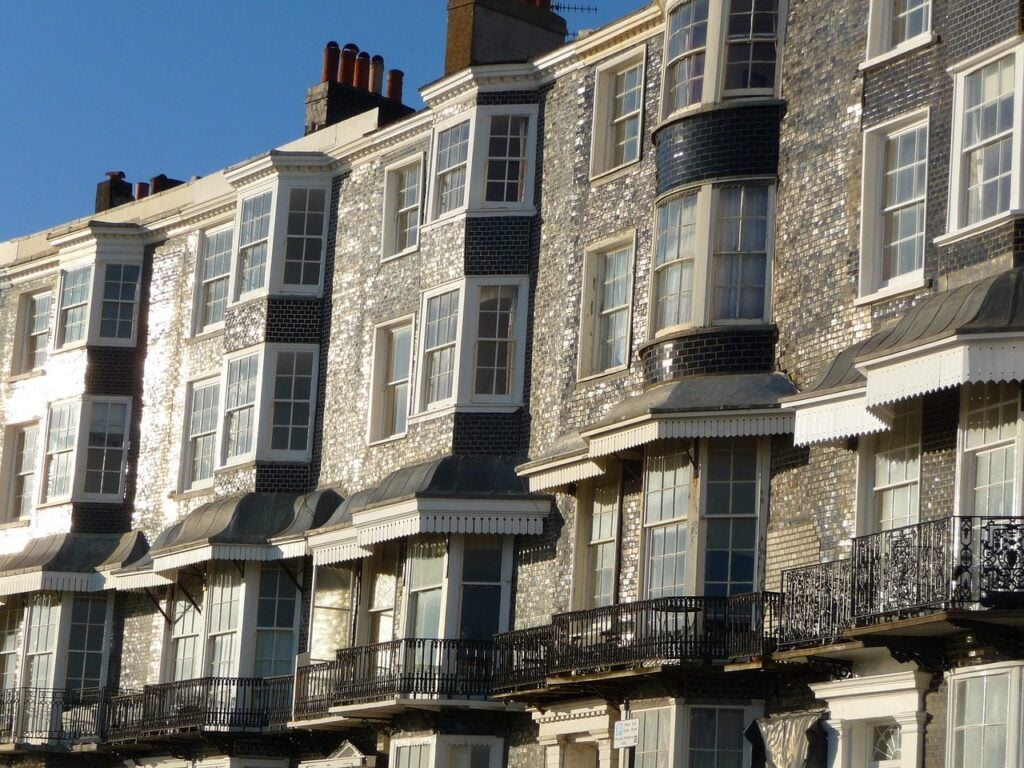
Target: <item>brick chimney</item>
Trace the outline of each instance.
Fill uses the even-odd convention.
[[[445,76],[474,65],[501,63],[523,62],[548,52],[564,44],[567,31],[566,21],[550,9],[550,0],[449,0]]]
[[[340,49],[335,41],[329,41],[324,51],[321,81],[307,90],[306,102],[305,135],[374,108],[380,108],[380,124],[384,125],[412,113],[413,109],[402,104],[402,89],[403,73],[397,69],[387,73],[387,92],[381,93],[384,76],[384,59],[380,56],[371,56],[366,52],[360,52],[356,45],[349,43]]]
[[[135,199],[132,193],[132,184],[124,179],[126,174],[122,171],[110,171],[106,173],[107,179],[97,184],[95,203],[95,212],[99,213],[132,201]]]

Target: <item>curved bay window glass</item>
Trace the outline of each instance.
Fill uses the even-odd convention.
[[[713,316],[715,320],[760,320],[764,317],[767,276],[769,217],[769,187],[765,185],[727,185],[719,189],[716,211],[716,244],[713,258],[714,282]]]
[[[674,8],[669,15],[668,63],[667,72],[669,112],[702,102],[708,28],[708,0],[689,0]]]
[[[690,323],[693,305],[694,262],[696,256],[697,216],[698,192],[691,192],[667,201],[658,208],[658,234],[655,265],[656,301],[656,328],[660,329]]]
[[[725,63],[724,91],[751,90],[772,90],[774,86],[777,53],[776,48],[778,16],[778,0],[731,0],[729,8]]]

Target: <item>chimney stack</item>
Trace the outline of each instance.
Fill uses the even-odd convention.
[[[567,31],[566,21],[550,9],[550,0],[449,0],[445,70],[447,76],[473,65],[523,62],[551,51],[564,44]]]
[[[412,113],[412,109],[402,104],[403,74],[400,70],[390,70],[386,75],[387,91],[383,92],[385,81],[385,61],[381,55],[372,55],[350,42],[339,49],[336,42],[330,40],[324,48],[321,81],[307,90],[305,135],[372,109],[379,109],[379,125],[383,126]],[[159,191],[155,179],[152,193]]]
[[[131,183],[125,181],[125,173],[121,171],[108,171],[106,180],[97,184],[95,203],[95,212],[100,213],[134,200]]]

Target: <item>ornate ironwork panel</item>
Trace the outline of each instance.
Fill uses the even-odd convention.
[[[802,645],[831,643],[837,641],[851,624],[851,560],[844,559],[786,571],[782,573],[783,602],[779,644],[783,647],[794,647]]]

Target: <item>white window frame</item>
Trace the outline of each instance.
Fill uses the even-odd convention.
[[[878,449],[878,435],[869,435],[859,441],[858,451],[857,536],[868,535],[882,532],[876,512],[875,460]],[[909,525],[921,523],[920,510],[921,486],[921,460],[923,456],[923,413],[921,401],[911,401],[900,406],[916,412],[920,428],[917,437],[918,458],[917,501],[914,513],[917,519]]]
[[[1024,194],[1021,171],[1024,152],[1021,143],[1024,119],[1021,95],[1024,91],[1024,48],[1015,37],[950,68],[954,78],[954,90],[947,235],[935,239],[940,244],[989,228],[1024,211]],[[1011,133],[1012,157],[1010,180],[1010,197],[1008,209],[976,222],[967,223],[966,200],[967,171],[964,156],[964,127],[965,81],[968,76],[1008,55],[1014,59],[1014,113]]]
[[[225,280],[224,312],[232,302],[232,276],[234,259],[235,239],[238,231],[232,224],[209,229],[201,234],[196,263],[193,303],[193,317],[192,332],[193,336],[216,332],[224,327],[224,320],[204,324],[205,305],[204,301],[207,284],[217,280]],[[205,276],[205,260],[212,239],[225,234],[230,234],[231,244],[227,252],[228,270],[215,278],[210,279]]]
[[[55,297],[56,309],[55,321],[52,336],[53,350],[58,351],[77,348],[89,343],[92,310],[90,306],[95,287],[94,284],[97,271],[96,266],[90,262],[67,264],[62,270],[57,293]],[[64,304],[64,290],[69,274],[87,268],[90,272],[87,282],[87,294],[84,302],[73,304],[69,306]],[[85,317],[82,338],[71,341],[66,341],[66,312],[70,309],[74,309],[84,307]]]
[[[690,321],[658,328],[657,302],[659,297],[657,289],[658,273],[656,264],[652,263],[648,313],[648,332],[650,340],[674,334],[681,330],[697,327],[736,325],[756,325],[770,322],[772,315],[774,250],[776,206],[776,183],[774,177],[749,177],[728,180],[723,182],[694,185],[660,196],[655,202],[653,215],[655,243],[653,247],[656,252],[660,210],[674,198],[693,194],[697,195],[696,211],[691,316]],[[713,274],[718,222],[719,192],[721,188],[736,186],[766,186],[768,191],[765,278],[765,289],[762,317],[755,319],[714,319],[714,287]]]
[[[442,638],[457,639],[459,635],[461,612],[460,598],[462,591],[462,569],[466,540],[471,534],[442,534],[446,544],[442,567],[440,621]],[[499,608],[498,633],[508,632],[512,598],[511,589],[513,562],[513,535],[497,535],[502,549],[501,578],[501,598]],[[400,595],[396,596],[396,628],[400,628],[406,638],[414,638],[414,607],[408,577],[413,567],[412,548],[408,546],[404,562],[399,563],[400,571],[405,574],[406,582]],[[366,625],[367,614],[361,612],[362,624]]]
[[[600,64],[595,71],[595,91],[590,160],[590,178],[595,179],[638,163],[643,158],[644,140],[644,117],[646,102],[646,46],[640,46]],[[635,159],[619,163],[614,162],[615,136],[614,125],[617,120],[626,120],[626,117],[615,118],[615,94],[616,78],[621,74],[639,66],[640,107],[635,114],[638,124],[637,155]]]
[[[11,370],[12,375],[29,375],[43,370],[51,347],[54,334],[55,304],[54,290],[46,289],[24,293],[20,296],[17,317],[17,326]],[[35,318],[32,312],[33,304],[48,297],[50,305],[47,311],[46,332],[33,331],[33,323]],[[36,348],[42,351],[43,362],[37,366],[29,359],[32,347],[31,340],[42,336],[41,346]]]
[[[77,455],[74,463],[76,479],[76,500],[87,501],[121,501],[124,497],[127,474],[127,460],[131,447],[130,438],[132,419],[132,401],[131,397],[91,396],[83,398],[80,422],[79,420]],[[123,436],[123,442],[118,489],[116,493],[85,492],[86,466],[89,449],[88,433],[93,411],[97,405],[102,403],[107,404],[121,404],[125,406],[125,422]]]
[[[310,459],[313,447],[319,376],[319,346],[314,344],[290,344],[273,343],[265,345],[261,359],[259,376],[261,380],[257,385],[256,411],[258,415],[256,421],[254,439],[257,458],[284,461],[304,462]],[[273,414],[276,372],[279,355],[283,352],[303,352],[312,354],[312,366],[307,443],[304,450],[278,449],[272,448]]]
[[[978,450],[967,446],[969,397],[971,387],[985,387],[986,383],[962,385],[960,396],[960,417],[958,431],[957,467],[956,472],[956,496],[954,507],[961,515],[972,516],[980,514],[974,509],[974,483]],[[1017,516],[1024,507],[1024,466],[1021,461],[1024,451],[1024,416],[1021,411],[1021,394],[1019,385],[1011,383],[1006,385],[1015,389],[1017,403],[1014,436],[990,443],[983,447],[981,451],[992,450],[993,445],[999,444],[1003,446],[1012,445],[1015,451],[1013,469],[1012,511],[1006,516]]]
[[[775,69],[773,88],[725,89],[728,42],[728,0],[708,3],[707,31],[704,52],[704,65],[702,91],[700,100],[678,108],[673,107],[672,102],[670,70],[684,55],[670,61],[670,37],[671,13],[691,0],[675,0],[665,10],[665,29],[663,48],[662,117],[666,120],[700,110],[709,105],[728,100],[756,97],[771,98],[780,96],[780,85],[787,13],[787,0],[778,0]]]
[[[217,451],[217,467],[228,467],[246,463],[255,459],[258,452],[260,423],[262,419],[261,396],[263,392],[266,368],[265,345],[260,345],[235,352],[225,357],[221,374],[220,400],[218,410],[219,417]],[[251,406],[253,410],[252,440],[250,451],[228,457],[228,423],[227,396],[229,369],[231,362],[254,355],[257,357],[257,369],[255,398]]]
[[[408,422],[413,410],[414,402],[416,372],[413,364],[416,339],[415,315],[407,315],[374,326],[374,338],[372,355],[373,365],[371,380],[367,432],[367,443],[372,444],[386,442],[404,437],[408,431]],[[408,327],[410,333],[406,406],[406,429],[388,435],[384,435],[383,424],[387,395],[387,389],[390,385],[387,376],[391,346],[389,342],[392,332],[403,327]]]
[[[329,224],[331,216],[332,183],[330,177],[319,175],[281,173],[279,177],[272,210],[273,219],[280,222],[282,226],[275,226],[273,220],[271,225],[271,244],[268,269],[272,294],[283,295],[319,296],[322,292],[325,278],[326,257]],[[291,192],[296,189],[317,190],[324,192],[324,210],[320,238],[321,243],[318,280],[315,285],[285,284],[284,278],[288,237],[288,222]]]
[[[193,670],[194,679],[208,676],[211,662],[211,625],[213,612],[210,600],[210,568],[219,567],[238,575],[238,609],[232,643],[233,661],[230,677],[251,677],[254,669],[255,649],[253,639],[257,625],[257,615],[259,599],[259,580],[264,563],[250,560],[245,562],[241,573],[237,569],[238,565],[232,561],[208,561],[202,580],[202,592],[198,595],[188,592],[200,607],[198,619],[199,624]],[[176,585],[174,590],[169,590],[166,600],[166,614],[172,617],[172,623],[165,624],[161,668],[162,680],[171,682],[174,678],[173,613]],[[298,648],[299,629],[302,615],[300,586],[297,590],[295,613],[293,617],[294,649]],[[296,560],[280,562],[292,570],[300,584],[307,583],[305,572]]]
[[[634,229],[597,242],[587,249],[584,259],[582,301],[579,338],[580,342],[577,370],[577,380],[582,381],[590,378],[603,376],[626,370],[630,367],[632,348],[632,326],[635,261],[637,235]],[[620,365],[600,368],[599,335],[601,315],[607,310],[601,304],[601,287],[605,276],[604,257],[623,248],[629,249],[627,272],[627,301],[625,305],[626,321],[626,338],[625,361]]]
[[[417,370],[412,420],[427,414],[442,413],[456,406],[470,410],[510,410],[522,405],[526,356],[526,334],[529,281],[527,276],[474,276],[435,287],[421,294],[419,325],[419,339],[416,345]],[[517,288],[517,302],[513,317],[514,331],[512,357],[511,385],[507,395],[474,395],[480,288],[492,286],[510,286]],[[455,344],[452,393],[450,397],[430,403],[426,403],[428,367],[426,361],[427,304],[429,299],[458,289],[458,317]]]
[[[139,314],[143,284],[143,265],[141,260],[106,259],[97,261],[93,270],[93,282],[92,295],[94,299],[91,304],[88,339],[90,345],[103,346],[128,347],[135,346],[138,334]],[[110,267],[135,267],[140,271],[132,308],[131,333],[129,337],[118,337],[102,336],[102,311],[105,301],[105,289],[107,272]]]
[[[41,452],[39,479],[37,491],[39,500],[38,507],[70,501],[74,497],[76,473],[76,459],[77,447],[81,439],[82,423],[82,413],[81,402],[77,400],[63,400],[52,402],[47,405],[45,418],[41,420]],[[53,417],[53,409],[70,407],[70,412],[76,420],[75,434],[70,450],[55,451],[51,450],[49,439],[51,424]],[[48,480],[51,455],[70,453],[70,477],[67,485],[68,489],[66,493],[50,496],[48,490]]]
[[[41,466],[40,457],[45,439],[41,419],[9,425],[4,429],[2,486],[5,490],[1,502],[8,515],[0,519],[0,527],[6,524],[16,524],[29,521],[37,506],[41,492]],[[19,506],[19,496],[16,492],[18,477],[27,477],[30,473],[22,471],[22,462],[23,450],[19,450],[25,430],[36,429],[35,444],[31,453],[31,465],[32,487],[28,497],[29,510],[27,514],[14,514]]]
[[[859,66],[862,70],[930,44],[937,39],[932,29],[932,20],[933,10],[930,0],[926,0],[928,6],[928,23],[922,32],[898,43],[894,44],[891,35],[894,0],[870,0],[866,56],[865,61]]]
[[[475,210],[493,213],[502,212],[513,214],[524,214],[532,211],[534,206],[534,188],[535,184],[538,105],[523,104],[489,107],[477,107],[470,131],[470,166],[467,178],[469,206]],[[498,202],[487,202],[486,197],[487,170],[489,163],[489,143],[492,118],[501,116],[526,117],[527,123],[523,160],[525,167],[522,177],[523,188],[520,201]],[[473,132],[479,132],[478,136],[473,137]]]
[[[276,223],[279,219],[276,208],[280,203],[281,194],[276,182],[247,189],[238,197],[234,225],[234,235],[232,239],[232,263],[229,287],[229,304],[237,304],[259,296],[265,295],[268,291],[270,269],[273,259]],[[263,267],[263,284],[244,291],[242,281],[243,272],[242,253],[243,248],[251,248],[253,243],[242,244],[242,222],[245,203],[267,193],[271,194],[267,237],[262,241],[266,243],[266,255]]]
[[[923,251],[921,267],[885,280],[882,276],[884,243],[883,239],[886,168],[885,163],[885,151],[887,142],[894,137],[922,127],[926,128],[926,173],[924,205],[924,230],[921,236],[927,249],[927,224],[928,208],[927,185],[927,166],[931,150],[931,137],[930,108],[926,107],[867,129],[863,135],[863,164],[861,197],[860,258],[859,292],[861,302],[920,288],[925,285]]]
[[[219,465],[219,438],[222,419],[220,409],[222,403],[221,390],[223,382],[219,374],[213,374],[187,382],[186,405],[183,429],[183,442],[181,454],[181,467],[179,483],[179,491],[207,489],[213,485],[215,472]],[[192,467],[195,456],[191,428],[196,390],[211,385],[217,386],[215,422],[212,432],[213,442],[212,470],[209,479],[192,480]]]
[[[51,595],[55,603],[55,636],[50,649],[44,652],[53,656],[49,672],[52,689],[65,690],[73,603],[76,596],[85,597],[96,596],[106,600],[100,674],[101,686],[106,684],[108,676],[112,629],[114,593],[87,593],[67,591],[59,592],[35,592],[37,596]],[[30,606],[30,601],[26,599],[12,605],[13,610],[21,612],[21,618],[17,625],[17,642],[13,656],[15,660],[15,687],[30,687],[27,672],[27,660],[30,653],[28,638]]]
[[[610,470],[611,477],[595,478],[580,485],[576,509],[576,528],[575,565],[572,586],[572,603],[574,610],[594,609],[593,581],[594,571],[591,560],[591,547],[596,545],[611,544],[614,552],[614,563],[612,577],[612,603],[617,602],[619,590],[618,585],[621,553],[622,501],[622,486],[621,473],[616,470]],[[593,514],[599,486],[609,488],[614,485],[617,496],[612,527],[612,535],[610,539],[593,540],[592,535]]]
[[[701,702],[687,699],[642,700],[630,705],[623,713],[623,719],[635,719],[642,712],[664,709],[669,709],[669,764],[681,768],[690,768],[690,723],[692,710],[708,708],[742,710],[745,727],[764,714],[764,703],[758,700]],[[636,748],[631,747],[619,750],[619,765],[632,765],[631,759],[635,754]],[[742,765],[749,765],[751,761],[751,743],[744,737]]]
[[[473,185],[473,174],[476,149],[475,132],[477,120],[476,110],[469,110],[451,119],[441,122],[434,127],[432,135],[432,147],[430,167],[429,188],[427,197],[430,221],[440,221],[462,214],[470,207],[470,196]],[[439,154],[438,150],[440,134],[467,122],[468,142],[465,165],[465,182],[461,204],[446,211],[440,211],[439,170]]]
[[[424,178],[425,163],[423,153],[412,156],[386,166],[384,170],[383,217],[381,252],[381,261],[387,261],[418,251],[423,225],[423,203],[425,199]],[[402,173],[414,168],[418,170],[419,177],[416,206],[417,235],[415,244],[400,250],[395,247],[398,215],[403,211],[412,209],[400,209],[398,203],[399,182]]]
[[[1024,758],[1024,746],[1022,746],[1022,718],[1024,718],[1024,664],[1019,661],[1010,661],[971,667],[961,667],[948,674],[948,702],[946,732],[946,745],[947,765],[954,766],[957,695],[958,684],[972,678],[982,678],[1004,674],[1008,675],[1007,697],[1005,760],[1006,766],[1019,765]],[[980,756],[975,756],[975,761],[971,764],[980,765]]]
[[[770,468],[770,441],[764,437],[744,438],[706,438],[695,441],[677,441],[674,447],[665,447],[665,452],[669,454],[685,451],[690,456],[691,470],[689,506],[684,515],[673,518],[671,524],[686,523],[686,542],[683,592],[688,595],[704,595],[704,579],[709,520],[724,517],[709,514],[707,484],[709,460],[708,455],[710,444],[742,439],[748,439],[754,443],[756,451],[756,528],[754,556],[753,592],[763,589],[764,579],[764,556],[768,516],[768,492]],[[643,599],[650,599],[649,530],[670,523],[668,520],[648,525],[646,521],[646,507],[649,490],[645,455],[641,520],[639,584]],[[647,445],[647,452],[651,451],[652,445]]]

